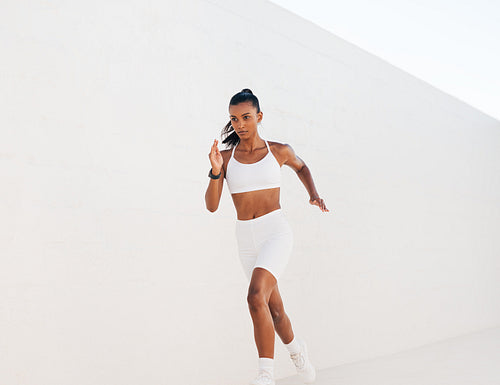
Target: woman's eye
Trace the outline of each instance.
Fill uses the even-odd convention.
[[[248,117],[249,119],[249,116],[245,116],[246,119]]]

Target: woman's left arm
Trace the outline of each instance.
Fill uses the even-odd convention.
[[[284,164],[290,167],[295,171],[297,175],[304,185],[310,196],[309,204],[316,205],[324,212],[330,212],[326,207],[324,200],[320,198],[318,193],[315,187],[313,179],[310,171],[308,167],[303,160],[296,155],[292,147],[287,144],[283,144],[283,156],[285,159]]]

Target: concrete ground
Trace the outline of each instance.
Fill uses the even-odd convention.
[[[317,377],[315,385],[500,385],[500,327],[477,332],[431,344],[383,357],[334,367],[317,371]],[[303,383],[296,376],[275,381],[277,385],[298,385]]]

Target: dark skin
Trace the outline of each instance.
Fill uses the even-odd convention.
[[[259,357],[274,358],[274,344],[275,330],[285,345],[290,343],[294,337],[290,320],[284,310],[283,302],[278,287],[276,279],[269,271],[263,268],[254,268],[248,291],[247,300],[254,327],[254,335]],[[241,163],[254,163],[265,157],[268,151],[265,142],[258,134],[257,125],[262,121],[263,115],[262,111],[258,112],[256,108],[249,102],[229,106],[229,112],[232,126],[240,138],[240,142],[234,152],[233,157]],[[280,208],[280,187],[267,189],[231,194],[236,210],[238,219],[245,220],[256,218]],[[310,196],[309,203],[318,207],[322,212],[329,212],[324,201],[317,192],[309,169],[303,160],[297,156],[290,145],[277,142],[269,141],[269,146],[272,154],[281,166],[286,165],[293,169],[305,187]],[[219,204],[228,162],[231,155],[231,150],[218,151],[218,139],[214,139],[209,156],[214,176],[222,173],[220,179],[210,179],[205,196],[207,209],[212,212],[216,211]]]

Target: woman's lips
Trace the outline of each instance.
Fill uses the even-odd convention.
[[[239,131],[238,133],[240,134],[248,132],[246,131]]]

